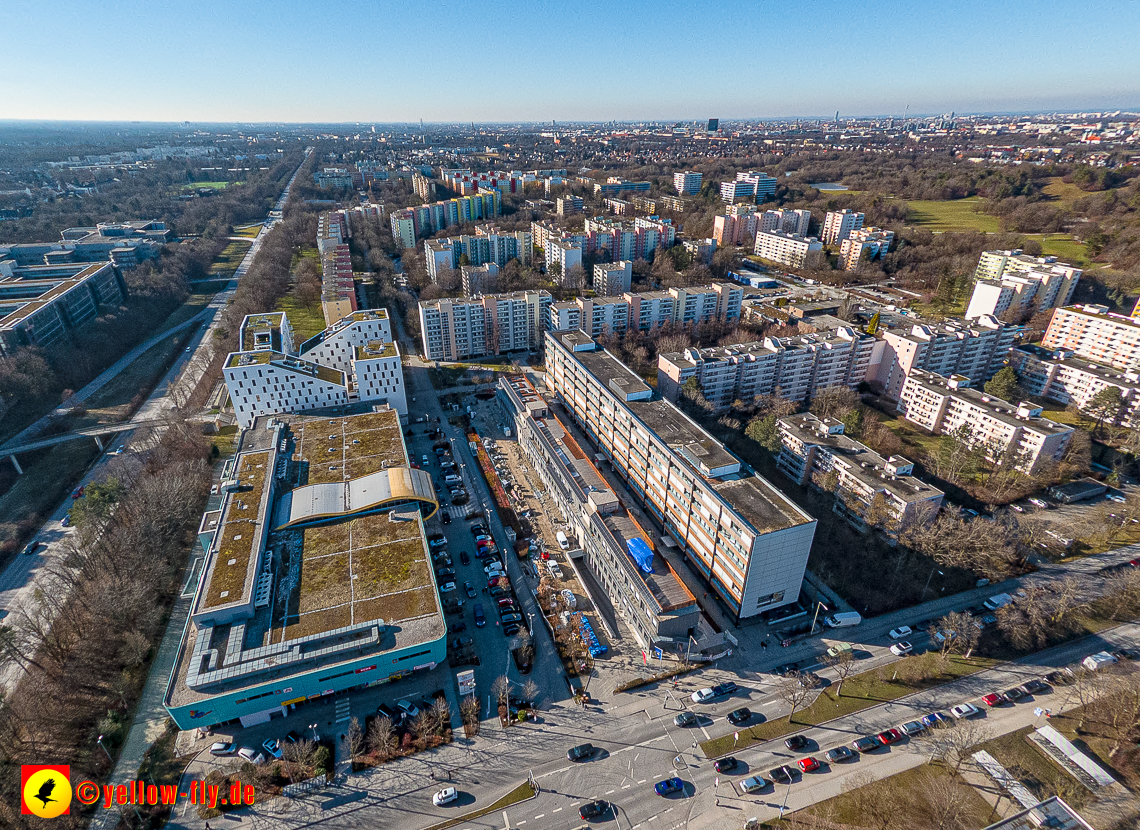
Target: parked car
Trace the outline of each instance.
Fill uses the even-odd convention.
[[[1042,499],[1033,497],[1027,500],[1030,504],[1040,509],[1049,509],[1050,505],[1048,502]]]
[[[266,755],[275,759],[280,759],[282,756],[282,751],[280,747],[280,740],[271,738],[263,741],[262,748]]]
[[[740,764],[736,758],[730,756],[730,757],[721,758],[714,762],[714,770],[718,773],[728,772],[736,768]]]
[[[727,719],[729,722],[737,725],[745,723],[752,718],[752,714],[748,708],[743,707],[733,711],[728,714]]]
[[[923,716],[921,720],[924,725],[929,728],[944,726],[949,723],[947,717],[939,711],[935,711]]]
[[[567,751],[567,759],[572,762],[578,762],[592,757],[596,751],[593,745],[589,743],[585,743],[573,747]]]
[[[691,694],[691,700],[696,703],[702,703],[707,702],[715,698],[716,695],[712,688],[705,688],[696,691]]]
[[[1024,683],[1019,687],[1025,695],[1032,695],[1041,693],[1048,690],[1048,685],[1042,681],[1037,679],[1033,679]]]
[[[437,580],[448,580],[456,576],[456,570],[452,567],[441,567],[436,572],[436,576]]]
[[[462,632],[466,630],[466,622],[461,619],[450,624],[448,629],[451,634]]]
[[[842,762],[852,758],[856,757],[856,753],[850,748],[846,746],[838,746],[826,752],[824,757],[830,763]]]
[[[435,806],[442,806],[455,801],[458,797],[458,793],[455,787],[446,787],[435,793],[432,800]]]
[[[674,724],[679,727],[690,727],[695,726],[699,723],[697,717],[693,713],[685,711],[677,714],[674,719]]]
[[[210,754],[219,757],[232,755],[236,753],[238,748],[236,743],[230,742],[214,742],[210,748]]]
[[[768,771],[768,775],[773,781],[782,784],[790,784],[794,780],[795,774],[791,767],[785,766],[781,766]]]
[[[913,651],[913,645],[906,641],[901,641],[890,646],[890,651],[897,656],[905,656]]]
[[[679,777],[671,777],[658,782],[654,787],[655,792],[659,795],[664,796],[683,790],[683,783]]]
[[[513,636],[520,631],[520,625],[517,623],[507,623],[503,625],[502,630],[503,635],[508,637]]]
[[[751,776],[740,781],[739,786],[742,791],[746,793],[752,793],[760,791],[767,787],[769,782],[760,776]]]
[[[470,581],[466,581],[464,584],[465,592],[469,598],[476,598],[477,593]]]
[[[734,682],[730,681],[726,681],[711,687],[714,694],[718,696],[724,696],[734,694],[738,689],[738,685]]]
[[[965,703],[951,707],[950,714],[954,719],[968,719],[980,714],[980,710],[972,704]]]
[[[902,732],[895,728],[890,728],[880,733],[876,736],[882,745],[888,746],[901,740],[903,736]]]
[[[874,738],[870,737],[861,737],[851,743],[851,747],[860,753],[866,753],[871,752],[879,748],[882,744]]]
[[[921,721],[912,721],[902,724],[899,728],[899,730],[908,737],[919,734],[925,731],[926,727]]]
[[[238,749],[238,756],[251,763],[258,764],[264,763],[266,759],[264,755],[254,748],[244,746]]]
[[[909,626],[901,626],[892,630],[888,633],[891,639],[899,640],[913,633],[913,629]]]
[[[1004,694],[998,692],[985,694],[981,699],[987,707],[994,707],[1002,705],[1008,702]]]
[[[1002,693],[1002,694],[1009,702],[1014,702],[1023,698],[1026,697],[1026,693],[1019,687],[1014,687]]]
[[[1042,679],[1050,685],[1068,685],[1074,682],[1076,678],[1071,669],[1066,668],[1063,668],[1047,673]]]
[[[439,588],[440,593],[446,593],[451,592],[456,590],[456,582],[451,581],[441,584]]]
[[[586,820],[599,817],[604,814],[609,810],[609,803],[600,799],[580,805],[579,810],[579,815],[581,819]]]
[[[791,750],[796,751],[805,748],[810,745],[810,741],[802,734],[789,736],[784,742],[786,747]]]
[[[455,637],[450,643],[450,647],[457,650],[468,647],[475,642],[471,636]]]

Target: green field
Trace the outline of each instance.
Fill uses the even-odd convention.
[[[292,290],[275,305],[275,311],[284,311],[293,330],[294,342],[297,346],[324,330],[325,324],[322,307],[319,301],[307,306],[299,304]]]
[[[258,235],[262,228],[262,224],[257,224],[235,228],[233,229],[233,235],[245,237],[252,239]]]
[[[224,189],[232,185],[240,184],[240,182],[214,181],[204,181],[200,182],[195,182],[184,185],[182,189],[200,189],[205,188],[217,190]]]
[[[934,232],[959,231],[979,231],[989,233],[996,233],[1001,231],[999,217],[977,212],[974,209],[980,205],[982,200],[975,198],[948,201],[928,201],[922,200],[908,201],[910,212],[908,218],[910,224],[923,227]]]
[[[1036,239],[1041,242],[1044,255],[1051,255],[1077,266],[1088,267],[1091,263],[1087,253],[1087,249],[1084,243],[1080,242],[1065,234],[1052,234],[1048,235],[1036,234],[1029,234],[1028,238]]]
[[[1052,177],[1042,189],[1043,193],[1059,202],[1065,203],[1066,206],[1079,199],[1087,197],[1091,194],[1082,190],[1076,185],[1064,182],[1061,177]]]
[[[216,257],[209,270],[209,274],[231,277],[252,245],[252,242],[238,241],[231,241],[220,254]]]

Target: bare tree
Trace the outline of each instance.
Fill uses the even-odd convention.
[[[885,830],[895,822],[903,806],[903,796],[901,791],[885,781],[876,781],[870,773],[860,771],[843,782],[843,791],[850,800],[853,813],[860,817],[860,824],[868,823],[873,828]]]
[[[307,778],[313,765],[318,745],[311,740],[302,738],[294,743],[284,742],[281,747],[283,760],[285,761],[286,773],[292,782]]]
[[[980,637],[981,631],[970,614],[963,612],[951,612],[939,620],[939,627],[946,638],[942,645],[942,650],[946,652],[960,653],[968,658],[976,647]]]
[[[857,671],[857,665],[853,654],[851,650],[844,650],[838,652],[835,656],[825,658],[824,664],[830,668],[835,672],[838,682],[836,693],[837,698],[842,695],[842,690],[845,680]]]
[[[1106,576],[1103,586],[1104,590],[1099,604],[1113,620],[1131,620],[1140,612],[1140,568],[1129,567]]]
[[[368,744],[370,749],[382,762],[391,758],[396,746],[396,732],[389,717],[377,717],[372,723],[368,735]]]
[[[346,735],[346,745],[350,759],[354,761],[364,752],[365,744],[365,740],[364,731],[358,718],[354,717],[350,720]]]
[[[799,672],[795,672],[781,680],[776,689],[777,696],[791,707],[788,717],[790,723],[794,721],[794,715],[798,708],[810,698],[815,692],[814,688],[801,682],[803,677]]]
[[[969,825],[969,813],[975,797],[969,787],[964,785],[960,779],[945,775],[926,775],[917,793],[921,798],[926,825],[944,830],[965,830]]]
[[[511,684],[509,678],[505,675],[500,675],[492,682],[492,693],[500,706],[504,706],[508,704]]]
[[[928,730],[915,738],[916,743],[929,753],[932,760],[940,760],[957,774],[971,755],[971,748],[989,739],[991,730],[982,720],[961,719],[944,728]]]
[[[441,697],[436,699],[431,708],[432,713],[436,722],[436,727],[437,731],[443,734],[450,728],[452,711],[446,697]]]
[[[541,690],[538,684],[532,679],[528,679],[523,687],[523,695],[527,700],[531,701],[532,705],[535,705]]]
[[[460,704],[460,714],[468,737],[471,737],[478,733],[479,719],[479,707],[478,702],[472,694],[464,697]]]
[[[435,731],[435,721],[430,712],[426,710],[421,710],[417,716],[412,719],[409,728],[412,735],[418,746],[426,746],[429,738]]]

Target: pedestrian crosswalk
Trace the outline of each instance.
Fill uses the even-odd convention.
[[[339,723],[350,721],[350,699],[347,695],[337,699],[335,709],[335,721]]]
[[[445,508],[448,514],[454,519],[462,520],[473,514],[477,508],[471,505],[456,506],[452,505]]]

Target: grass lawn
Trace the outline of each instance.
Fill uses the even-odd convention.
[[[261,230],[263,224],[259,224],[251,225],[233,229],[233,235],[251,238],[255,238]]]
[[[1001,231],[999,217],[974,211],[982,200],[974,198],[947,201],[932,201],[922,200],[908,201],[910,211],[908,223],[926,228],[932,231],[969,231],[974,230],[989,233],[995,233]]]
[[[295,345],[299,345],[324,330],[325,324],[321,303],[317,302],[309,305],[300,305],[292,289],[275,306],[275,311],[284,311],[293,330]]]
[[[0,516],[5,517],[0,526],[0,543],[19,538],[16,520],[35,516],[46,518],[69,493],[88,465],[99,452],[93,438],[65,442],[42,450],[21,455],[19,459],[24,471],[24,475],[16,475],[10,461],[5,460],[7,468],[0,473],[0,488],[5,490],[0,497]]]
[[[535,791],[529,782],[524,782],[512,791],[489,806],[480,809],[445,821],[431,826],[427,830],[443,830],[480,817],[496,811],[502,810],[512,805],[535,797]]]
[[[252,245],[252,242],[236,241],[231,241],[212,263],[209,270],[209,274],[231,277]]]
[[[185,343],[194,333],[194,327],[188,327],[160,341],[129,364],[125,369],[88,399],[86,403],[88,414],[75,422],[75,428],[122,421],[130,416],[129,405],[136,396],[149,394],[185,347]]]
[[[930,688],[993,666],[998,662],[987,658],[951,656],[941,675],[906,684],[900,681],[880,678],[878,669],[851,676],[843,685],[843,693],[840,697],[835,694],[836,683],[825,689],[810,706],[795,713],[793,721],[785,716],[740,731],[740,739],[735,745],[732,733],[703,742],[701,748],[709,758],[719,757],[729,752],[786,735],[804,728],[854,713],[878,704],[894,700],[919,690]]]
[[[213,181],[201,181],[184,185],[182,189],[191,190],[203,188],[207,188],[217,190],[221,190],[233,185],[241,184],[243,182]]]
[[[1077,809],[1094,800],[1093,794],[1076,781],[1072,776],[1043,754],[1025,737],[1034,731],[1034,727],[1028,726],[978,745],[977,750],[987,751],[1004,766],[1041,800],[1058,794]],[[1049,719],[1049,724],[1060,731],[1065,732],[1062,724],[1068,720],[1064,715]],[[1070,725],[1075,727],[1075,720]]]
[[[1057,201],[1062,202],[1067,205],[1079,199],[1093,195],[1080,189],[1077,185],[1064,182],[1062,177],[1051,177],[1043,188],[1041,192]]]
[[[798,811],[797,816],[814,816],[847,826],[867,826],[868,818],[861,810],[862,799],[874,800],[878,792],[898,800],[896,808],[900,821],[891,823],[891,827],[938,827],[938,816],[932,814],[922,793],[942,787],[930,787],[935,783],[942,785],[941,779],[952,779],[967,788],[965,809],[961,817],[963,827],[984,827],[990,823],[993,807],[948,768],[938,765],[925,764],[884,779],[875,781],[860,789],[857,794],[845,793]],[[785,822],[773,822],[770,827],[783,827]]]
[[[1066,234],[1034,234],[1026,236],[1039,240],[1042,245],[1043,254],[1057,257],[1062,260],[1085,268],[1091,265],[1085,244],[1074,239]]]

